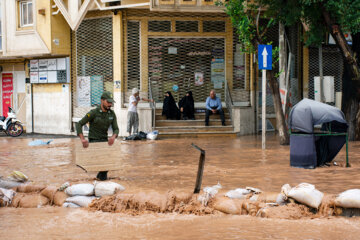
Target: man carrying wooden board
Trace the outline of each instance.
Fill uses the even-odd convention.
[[[115,113],[111,108],[114,101],[112,93],[105,91],[101,97],[101,105],[87,113],[76,125],[76,129],[77,133],[81,140],[83,147],[86,148],[89,146],[89,142],[108,142],[108,145],[112,146],[119,132],[119,129],[117,123],[117,119]],[[89,122],[90,127],[89,128],[88,141],[84,136],[82,130],[82,126]],[[97,174],[97,178],[101,180],[106,180],[108,171],[101,171]],[[113,135],[108,139],[108,130],[111,124],[113,132]]]

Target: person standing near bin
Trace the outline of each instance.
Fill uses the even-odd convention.
[[[105,91],[101,97],[101,105],[87,113],[76,125],[76,129],[77,133],[81,140],[83,147],[86,148],[89,146],[89,142],[108,142],[108,145],[112,146],[119,132],[119,129],[117,123],[117,119],[115,113],[111,108],[114,102],[112,93]],[[83,136],[82,128],[88,121],[90,126],[89,131],[88,140]],[[107,171],[101,171],[97,174],[97,178],[101,180],[107,180]],[[113,131],[113,135],[108,139],[108,130],[111,125]]]
[[[138,133],[139,120],[137,110],[137,106],[140,100],[146,101],[149,102],[154,102],[153,100],[144,98],[140,98],[139,94],[139,90],[137,88],[133,88],[132,90],[132,94],[129,98],[129,104],[127,118],[127,131],[129,134],[129,135]],[[133,132],[132,130],[133,128]]]

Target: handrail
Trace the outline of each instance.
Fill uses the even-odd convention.
[[[150,101],[149,104],[149,105],[152,110],[152,130],[156,129],[155,128],[156,116],[156,102],[154,101],[155,102]],[[153,97],[151,83],[151,79],[149,76],[148,83],[149,99],[153,100]]]
[[[233,123],[232,110],[234,105],[233,102],[230,90],[229,89],[227,80],[225,80],[225,100],[226,106],[229,112],[230,117],[232,124],[233,125],[234,125]]]

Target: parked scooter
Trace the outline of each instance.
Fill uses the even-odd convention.
[[[9,112],[7,117],[1,116],[0,117],[0,129],[1,131],[5,131],[6,134],[12,136],[12,137],[16,137],[20,136],[23,132],[23,127],[21,121],[16,118],[16,115],[14,111],[11,107],[8,107]]]

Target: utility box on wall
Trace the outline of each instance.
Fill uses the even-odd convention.
[[[336,102],[335,101],[334,81],[334,76],[324,76],[323,79],[323,84],[322,88],[325,102],[330,103]],[[315,101],[317,101],[321,102],[320,89],[320,78],[321,77],[317,76],[315,77],[314,78],[314,93]]]

